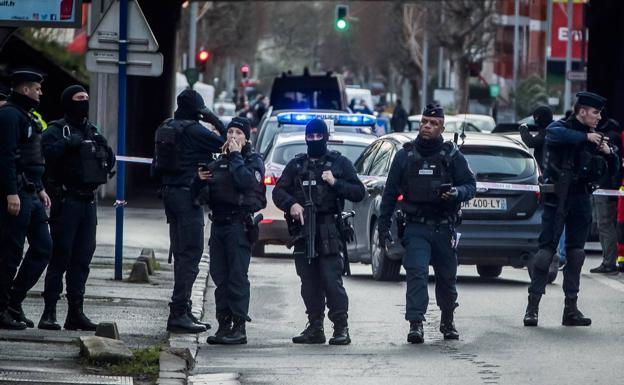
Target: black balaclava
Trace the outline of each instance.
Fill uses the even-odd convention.
[[[174,118],[178,119],[193,120],[198,121],[201,117],[201,111],[206,108],[205,103],[201,95],[194,90],[187,90],[182,91],[177,98],[177,103],[178,107],[174,114]]]
[[[328,128],[326,124],[323,120],[319,119],[314,119],[307,123],[305,131],[306,136],[310,134],[318,133],[324,136],[321,140],[313,141],[308,141],[306,137],[307,151],[308,155],[312,158],[319,158],[327,153],[327,144],[329,137],[329,133]]]
[[[533,111],[532,115],[534,119],[535,123],[539,130],[544,130],[549,124],[553,122],[553,113],[551,109],[547,106],[539,106]]]
[[[73,85],[66,88],[61,95],[61,100],[63,109],[67,118],[74,122],[81,123],[85,121],[88,117],[89,111],[89,100],[81,100],[77,101],[72,99],[75,94],[82,92],[86,92],[85,88],[80,85]]]

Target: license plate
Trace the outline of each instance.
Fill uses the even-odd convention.
[[[462,203],[461,208],[464,210],[498,210],[503,211],[507,210],[507,203],[506,198],[486,198],[478,197]]]

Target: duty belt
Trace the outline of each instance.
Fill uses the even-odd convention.
[[[64,191],[63,192],[63,196],[66,198],[74,199],[76,200],[91,201],[95,199],[95,191],[85,190],[77,190],[69,189]]]
[[[431,225],[450,224],[452,222],[447,218],[441,219],[427,218],[428,217],[411,216],[407,215],[405,220],[409,223],[415,223],[422,224]]]
[[[245,223],[248,218],[250,217],[249,214],[239,213],[218,214],[210,213],[209,218],[213,224],[220,225],[227,225],[233,223]]]

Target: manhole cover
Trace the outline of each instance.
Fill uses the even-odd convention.
[[[26,383],[49,384],[73,384],[96,385],[133,385],[133,380],[131,377],[111,376],[85,375],[70,373],[44,373],[36,372],[14,371],[0,371],[0,384],[15,383]]]

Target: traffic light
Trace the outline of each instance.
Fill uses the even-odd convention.
[[[335,25],[336,29],[340,30],[341,31],[347,30],[349,26],[349,23],[347,19],[348,12],[348,8],[350,8],[346,5],[337,5],[336,8],[336,14]]]
[[[210,59],[210,52],[203,48],[200,48],[197,55],[196,65],[197,69],[201,72],[205,72],[206,68],[207,61]]]
[[[250,69],[249,65],[245,64],[240,67],[240,69],[241,75],[243,79],[247,79],[249,76]]]

